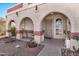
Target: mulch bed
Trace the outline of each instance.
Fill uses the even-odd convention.
[[[26,47],[27,42],[21,41],[19,40],[11,41],[11,44],[10,42],[8,43],[4,43],[8,40],[4,39],[2,40],[0,40],[0,56],[37,56],[39,53],[44,47],[44,45],[39,45],[36,47],[32,48]],[[15,47],[17,44],[21,46],[18,48]],[[8,39],[8,38],[7,37],[7,39]],[[9,37],[9,39],[10,39],[10,38]]]

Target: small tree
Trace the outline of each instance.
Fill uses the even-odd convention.
[[[12,26],[11,31],[12,36],[16,36],[16,27],[13,27]]]

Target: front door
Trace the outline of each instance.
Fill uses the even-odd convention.
[[[63,29],[65,28],[64,24],[65,26],[64,19],[61,15],[57,14],[58,15],[54,15],[54,37],[56,38],[63,39],[64,38],[64,34],[63,31],[64,33]]]

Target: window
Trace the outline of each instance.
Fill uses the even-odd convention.
[[[63,28],[62,24],[62,20],[59,18],[57,18],[56,21],[56,35],[61,35],[62,33],[62,26]]]

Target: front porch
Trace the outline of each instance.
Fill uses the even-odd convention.
[[[61,50],[62,48],[67,48],[65,47],[65,39],[53,39],[53,38],[51,39],[50,38],[48,39],[48,38],[45,38],[45,40],[42,42],[41,45],[44,45],[44,48],[40,51],[40,53],[38,54],[38,56],[61,56]],[[30,38],[28,38],[26,39],[25,37],[24,39],[21,39],[22,41],[28,41],[31,40]],[[34,40],[32,39],[32,40]]]
[[[64,48],[65,46],[65,40],[63,39],[59,40],[61,39],[45,39],[45,41],[41,43],[44,45],[45,45],[45,46],[42,51],[37,55],[39,56],[61,56],[61,48]]]

